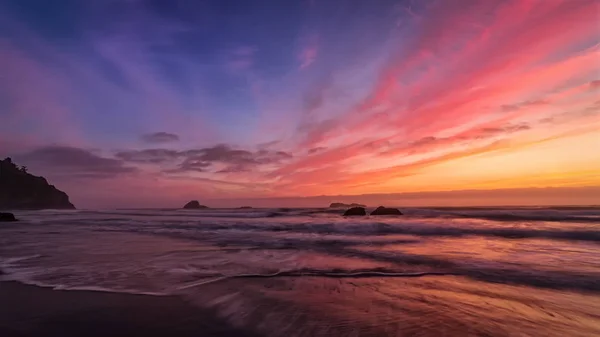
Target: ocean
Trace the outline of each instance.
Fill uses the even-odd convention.
[[[63,290],[89,290],[143,294],[154,296],[177,295],[198,307],[209,308],[233,325],[269,336],[600,336],[600,207],[498,207],[494,208],[401,208],[403,216],[342,217],[343,209],[208,209],[204,210],[150,209],[43,211],[14,211],[20,222],[0,224],[0,279]]]

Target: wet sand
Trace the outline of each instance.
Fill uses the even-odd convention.
[[[127,336],[258,336],[233,327],[211,312],[194,306],[177,297],[125,294],[90,291],[65,291],[26,285],[15,282],[0,282],[0,337],[43,336],[79,337],[84,336],[109,336],[114,337]]]

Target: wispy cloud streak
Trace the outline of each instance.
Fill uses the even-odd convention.
[[[113,183],[101,200],[110,200],[110,192],[136,197],[142,192],[167,190],[169,198],[187,198],[195,189],[213,197],[232,197],[391,192],[477,187],[500,188],[505,183],[544,186],[559,184],[600,184],[600,177],[577,178],[582,166],[600,170],[600,158],[577,146],[576,138],[595,147],[600,125],[598,100],[600,44],[597,21],[600,4],[594,0],[508,0],[488,1],[464,0],[458,5],[451,1],[414,1],[410,6],[374,4],[348,8],[334,1],[270,6],[240,4],[239,12],[229,14],[216,3],[190,2],[156,4],[151,2],[91,2],[77,9],[79,17],[60,25],[53,21],[39,21],[34,9],[0,4],[0,119],[0,155],[20,155],[43,173],[56,174],[56,167],[69,166],[74,177],[95,182],[111,176]],[[549,156],[561,163],[555,171],[547,169]],[[64,175],[58,178],[66,184],[74,184]],[[79,195],[87,201],[94,196]]]

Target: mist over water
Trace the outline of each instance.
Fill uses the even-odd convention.
[[[600,208],[529,207],[525,208],[475,208],[403,209],[404,217],[343,218],[339,209],[296,209],[118,210],[36,211],[15,213],[23,222],[0,225],[0,278],[62,289],[81,289],[182,296],[196,305],[213,308],[234,324],[272,336],[384,336],[391,335],[424,336],[459,335],[592,336],[600,333]]]

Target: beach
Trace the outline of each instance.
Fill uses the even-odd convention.
[[[252,333],[235,328],[209,310],[198,308],[175,296],[162,296],[140,295],[92,291],[67,291],[21,284],[16,282],[0,282],[0,336],[7,337],[36,336],[62,336],[66,337],[95,336],[259,336]]]

